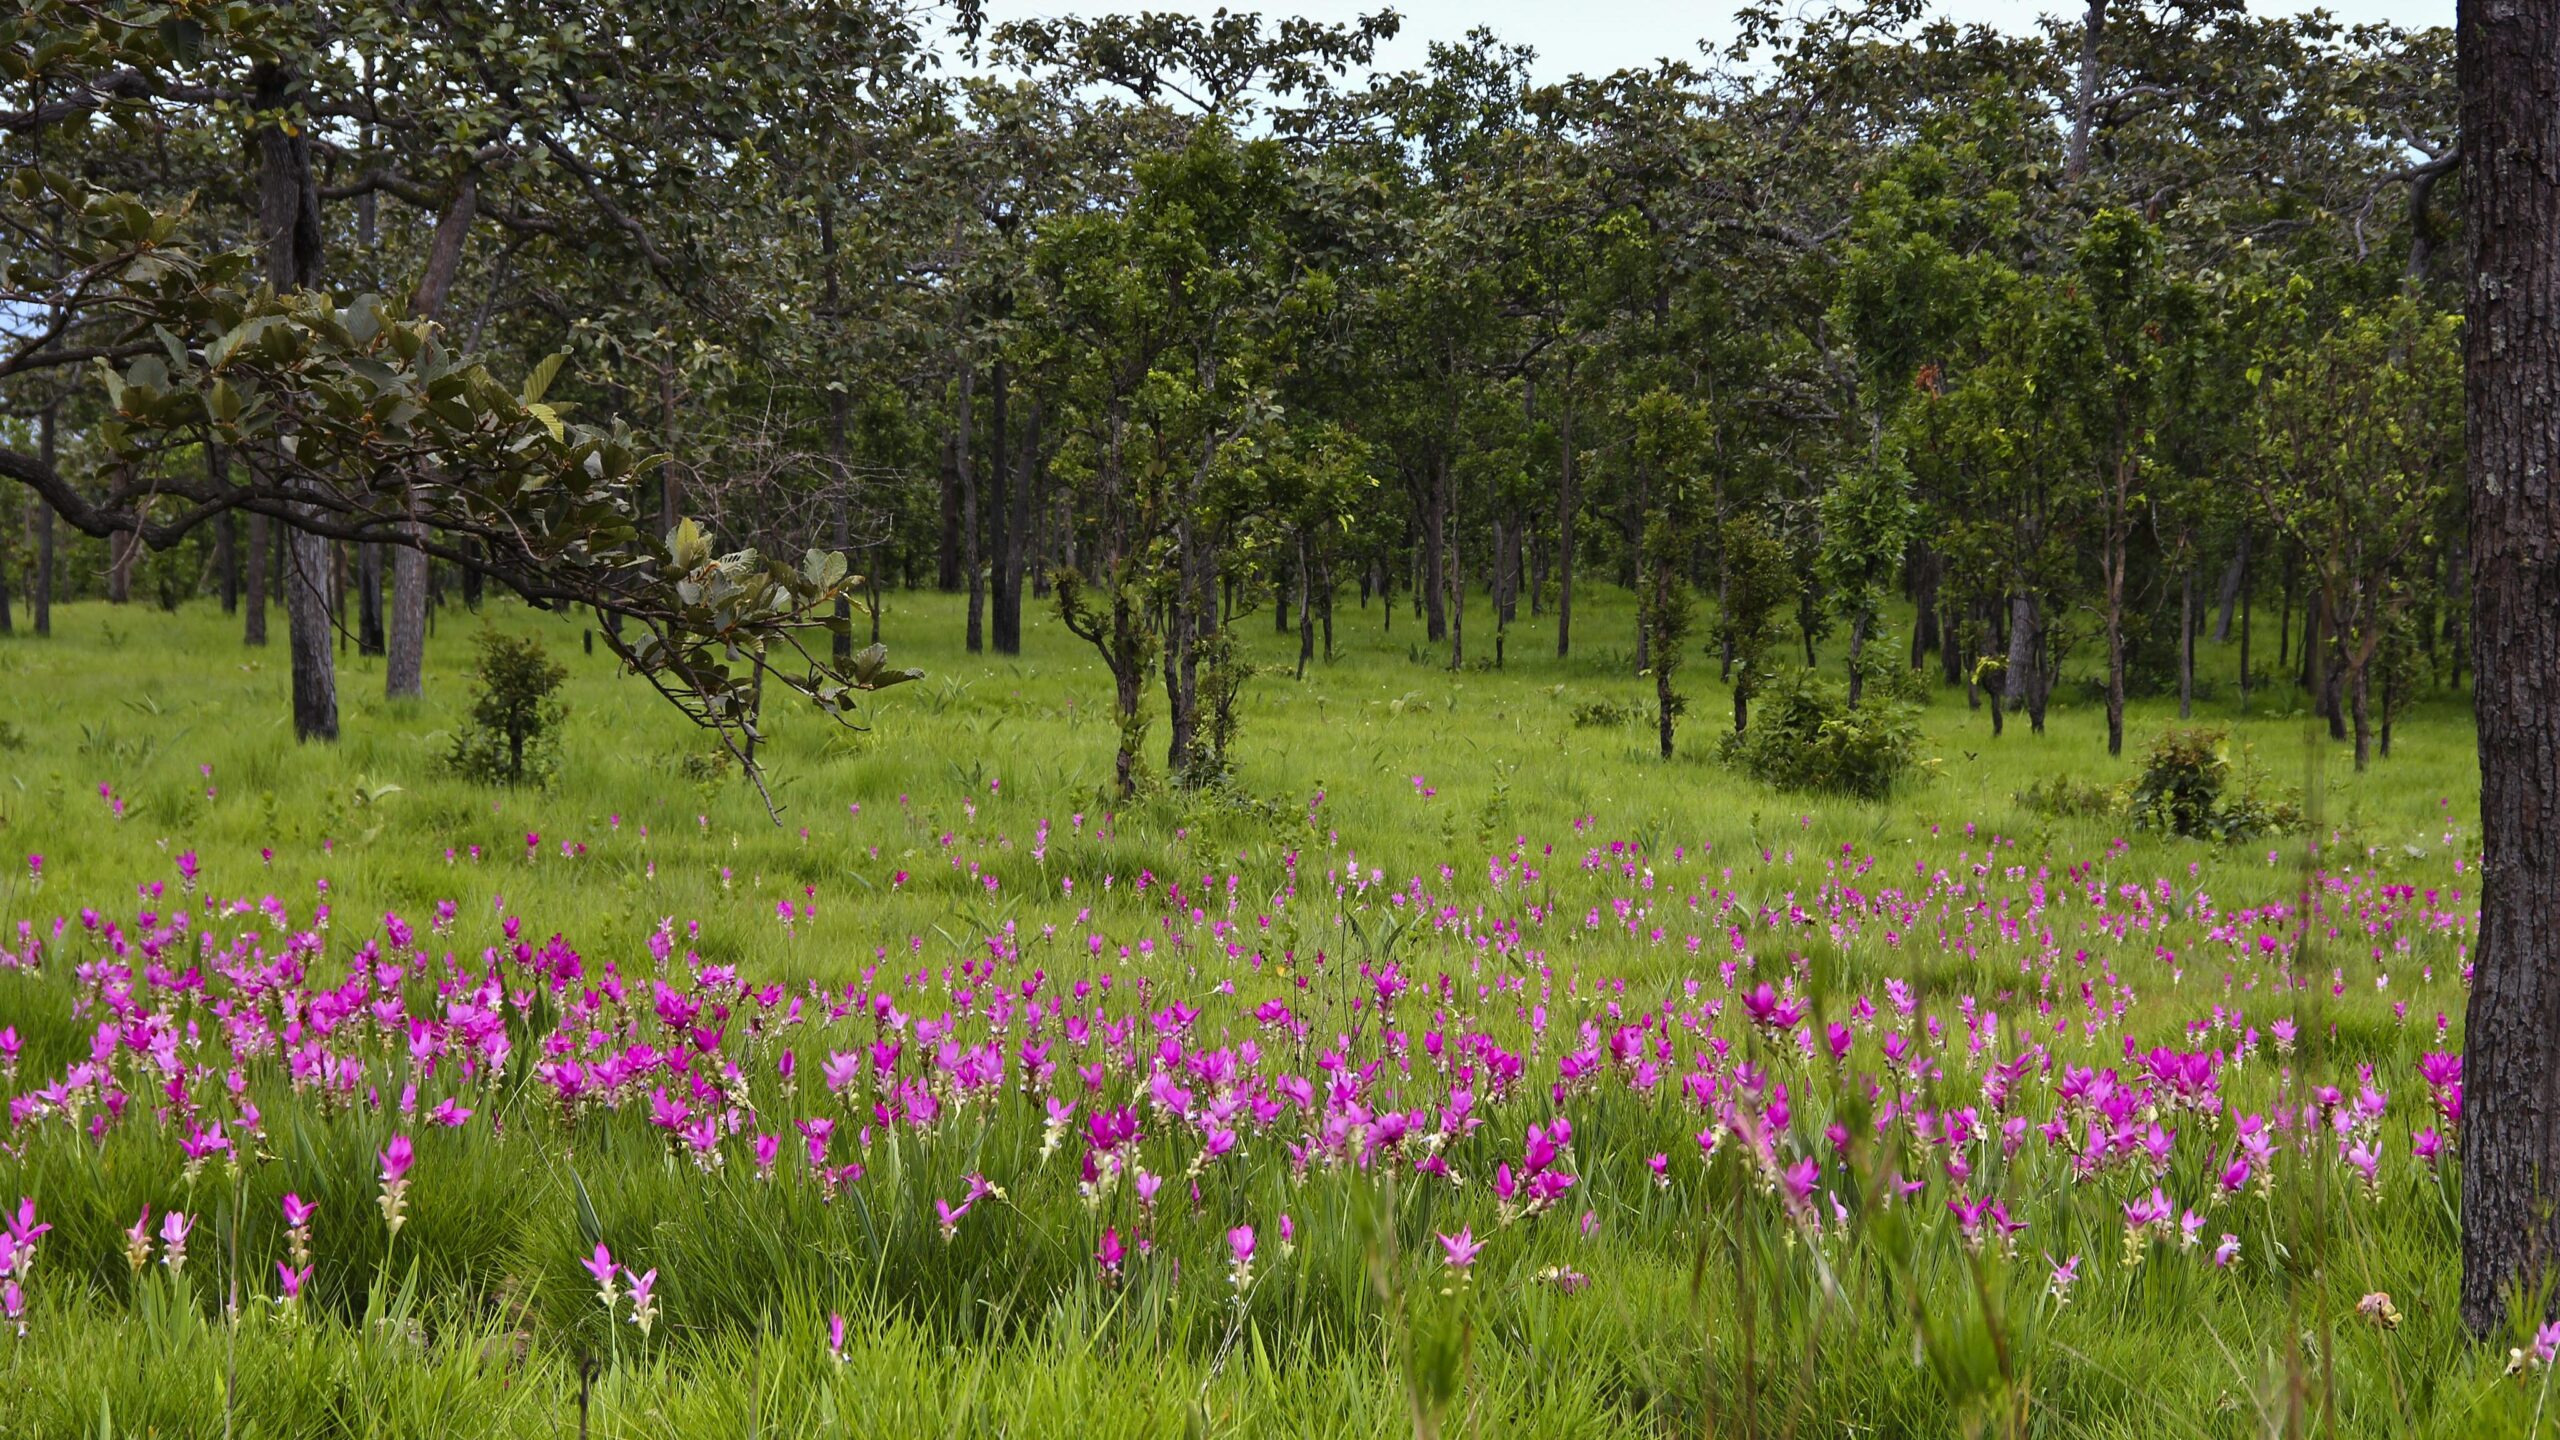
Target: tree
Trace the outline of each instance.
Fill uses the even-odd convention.
[[[2549,1310],[2553,1259],[2560,1254],[2560,1207],[2552,1203],[2560,1166],[2560,1033],[2551,1020],[2560,1003],[2560,741],[2560,570],[2550,552],[2560,528],[2560,211],[2560,135],[2551,124],[2550,79],[2560,66],[2560,4],[2496,5],[2466,0],[2457,8],[2471,282],[2466,310],[2464,403],[2469,435],[2465,473],[2470,494],[2475,695],[2482,791],[2483,894],[2465,1038],[2461,1124],[2464,1320],[2479,1335],[2503,1327],[2513,1304]]]

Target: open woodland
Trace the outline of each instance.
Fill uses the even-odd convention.
[[[1087,15],[993,24],[974,5],[672,0],[645,17],[563,0],[4,0],[0,33],[0,1137],[0,1429],[12,1435],[2542,1435],[2553,1386],[2560,1061],[2560,239],[2560,3],[2466,6],[2457,32],[2266,16],[2229,0],[2105,1],[2008,31],[1944,22],[1918,1],[1745,8],[1729,49],[1555,84],[1489,31],[1382,69],[1398,17]]]

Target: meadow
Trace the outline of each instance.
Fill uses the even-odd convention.
[[[488,790],[443,772],[478,617],[442,610],[423,703],[383,702],[378,659],[345,658],[339,745],[294,744],[280,646],[249,652],[215,608],[60,607],[52,640],[0,642],[0,1200],[11,1286],[0,1404],[9,1435],[2468,1435],[2541,1433],[2558,1331],[2472,1344],[2456,1318],[2459,1047],[2478,803],[2466,696],[2422,703],[2366,774],[2275,685],[2238,704],[2228,647],[2208,646],[2196,723],[2227,731],[2234,765],[2304,799],[2303,832],[2214,845],[2021,804],[2040,785],[2122,783],[2175,702],[2137,701],[2125,760],[2106,757],[2099,706],[2065,693],[2041,737],[1931,687],[1916,777],[1883,803],[1768,791],[1713,760],[1723,687],[1693,658],[1681,755],[1658,760],[1625,597],[1600,592],[1577,611],[1578,653],[1558,661],[1546,621],[1514,626],[1501,665],[1450,673],[1411,615],[1341,600],[1336,655],[1299,680],[1266,612],[1235,622],[1266,669],[1245,687],[1232,788],[1112,800],[1110,687],[1090,651],[1041,613],[1019,659],[964,655],[952,597],[891,593],[883,638],[927,679],[877,697],[859,731],[778,710],[766,750],[780,822],[695,733],[559,618],[493,606],[487,621],[541,636],[572,672],[561,772],[545,790]]]

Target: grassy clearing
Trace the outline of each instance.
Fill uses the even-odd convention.
[[[2355,1434],[2517,1434],[2539,1425],[2545,1371],[2462,1341],[2454,1313],[2454,1169],[2421,1057],[2457,1049],[2476,780],[2461,700],[2422,708],[2368,775],[2294,716],[2199,707],[2281,785],[2316,775],[2325,858],[2308,890],[2299,840],[2218,847],[2025,813],[2012,798],[2039,781],[2117,782],[2094,704],[1996,740],[1956,693],[1923,712],[1927,778],[1882,805],[1768,793],[1713,763],[1713,668],[1694,662],[1684,755],[1659,762],[1648,724],[1576,726],[1576,706],[1650,701],[1608,642],[1633,626],[1605,594],[1579,617],[1587,654],[1557,662],[1546,626],[1514,628],[1504,669],[1446,673],[1410,615],[1343,609],[1339,660],[1249,686],[1235,793],[1114,806],[1102,793],[1114,737],[1102,672],[1051,619],[1031,624],[1022,661],[960,656],[951,601],[892,596],[887,638],[931,679],[884,696],[858,734],[786,713],[772,727],[781,827],[677,719],[580,652],[574,623],[507,612],[573,665],[567,763],[546,793],[490,793],[438,773],[471,621],[446,611],[423,705],[386,706],[375,661],[346,662],[344,743],[301,750],[286,727],[281,651],[243,652],[219,614],[61,609],[53,642],[0,645],[0,853],[44,855],[40,885],[13,858],[0,885],[0,944],[41,958],[0,972],[0,1021],[20,1038],[0,1199],[33,1196],[44,1224],[0,1404],[20,1434],[559,1434],[929,1434],[2261,1434],[2316,1421]],[[125,1231],[144,1208],[196,1217],[185,1266],[127,1264]],[[277,1304],[286,1191],[318,1204],[302,1298]],[[647,1334],[582,1268],[597,1243],[658,1287]],[[398,1134],[416,1145],[396,1232],[381,1211],[378,1154]],[[2174,1213],[2129,1237],[2124,1207],[2158,1188]],[[1295,652],[1255,614],[1237,622],[1276,667]],[[555,1068],[648,1054],[564,1089]],[[2137,747],[2175,707],[2135,706]],[[2020,1232],[1953,1209],[1999,1201]],[[2152,1048],[2200,1058],[2201,1091]],[[1438,1236],[1485,1243],[1463,1272]],[[2269,1158],[2229,1183],[2257,1133]]]

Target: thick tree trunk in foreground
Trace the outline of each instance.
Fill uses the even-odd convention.
[[[2473,267],[2466,312],[2466,393],[2473,599],[2472,639],[2481,781],[2483,894],[2466,1030],[2460,1139],[2463,1174],[2463,1317],[2476,1334],[2503,1326],[2510,1297],[2542,1293],[2560,1229],[2560,973],[2560,0],[2463,0],[2458,9],[2461,126]]]

